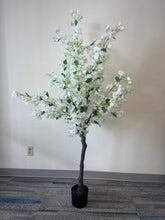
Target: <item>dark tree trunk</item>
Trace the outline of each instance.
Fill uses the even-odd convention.
[[[81,137],[82,149],[81,154],[80,167],[80,171],[78,181],[79,181],[78,184],[78,189],[77,193],[80,194],[84,193],[83,192],[83,184],[84,168],[84,164],[85,154],[87,146],[86,141],[86,137],[84,136]]]

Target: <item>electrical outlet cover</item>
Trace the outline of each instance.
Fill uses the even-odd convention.
[[[34,150],[33,146],[28,146],[28,153],[27,151],[28,156],[33,156],[34,154]]]

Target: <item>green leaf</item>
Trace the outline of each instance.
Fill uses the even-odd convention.
[[[26,96],[31,97],[27,92],[25,92]]]
[[[88,106],[82,106],[81,108],[81,112],[87,112],[88,108]]]
[[[40,101],[42,101],[43,100],[41,96],[40,97]]]
[[[102,110],[105,114],[107,110],[103,105]]]
[[[49,97],[49,93],[47,92],[46,91],[46,96]]]
[[[88,119],[86,119],[85,122],[85,124],[88,124]]]
[[[79,63],[79,61],[77,60],[75,60],[74,63],[77,67]]]
[[[89,93],[86,97],[87,101],[88,100],[90,96]]]
[[[86,83],[90,83],[92,80],[92,78],[88,78],[86,81]]]
[[[106,52],[108,50],[106,48],[102,48],[101,51]]]
[[[107,105],[110,105],[110,99],[106,99],[105,101]]]
[[[53,106],[53,103],[49,103],[49,106]]]
[[[116,75],[115,79],[118,83],[120,80],[121,79],[117,76]]]
[[[68,107],[66,107],[66,112],[68,112]]]
[[[60,74],[65,78],[67,76],[63,73]]]
[[[78,22],[79,21],[75,20],[75,26],[77,26]]]
[[[89,46],[93,46],[96,41],[96,40],[92,42]]]
[[[87,70],[86,75],[90,74],[89,70],[88,72]]]
[[[93,110],[93,114],[95,117],[98,113],[98,110],[96,109]]]
[[[78,72],[76,71],[72,73],[74,74],[74,75]]]
[[[117,118],[117,114],[115,112],[111,112],[112,115]]]
[[[45,114],[45,111],[43,111],[42,110],[41,115]]]
[[[84,106],[83,111],[86,112],[87,112],[88,108],[87,106]]]
[[[104,62],[101,61],[96,61],[96,64],[100,64]]]
[[[85,106],[83,108],[83,112],[87,112],[88,108],[89,107]]]
[[[91,88],[87,91],[90,92],[94,90],[94,88]]]
[[[70,105],[71,102],[71,99],[67,99],[67,101]]]
[[[100,124],[96,121],[93,122],[98,125]]]
[[[65,64],[67,64],[67,60],[65,59],[63,62],[63,64],[67,65]]]

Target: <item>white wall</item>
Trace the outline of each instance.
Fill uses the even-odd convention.
[[[86,170],[159,174],[165,174],[165,103],[164,99],[165,89],[165,30],[164,26],[165,14],[165,0],[155,0],[66,0],[0,0],[0,52],[1,56],[0,75],[0,164],[1,168],[70,169],[79,169],[79,163],[81,146],[79,138],[71,138],[67,132],[67,127],[62,120],[56,121],[46,120],[40,121],[31,117],[32,106],[24,106],[21,102],[11,98],[11,93],[13,89],[20,91],[27,91],[32,94],[36,94],[37,88],[46,89],[48,79],[44,74],[51,69],[57,70],[57,63],[60,56],[60,50],[59,45],[54,43],[52,39],[56,27],[61,27],[64,34],[69,34],[70,29],[68,24],[71,9],[78,9],[83,14],[84,18],[82,25],[85,41],[90,40],[103,34],[105,24],[115,24],[121,21],[126,27],[125,31],[119,34],[107,62],[105,71],[107,83],[118,70],[122,69],[130,74],[133,80],[133,93],[125,107],[125,118],[106,121],[103,127],[92,126],[87,138],[88,144],[85,166]],[[34,157],[27,157],[27,145],[34,145]]]

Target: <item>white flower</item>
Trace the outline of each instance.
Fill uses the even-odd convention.
[[[126,76],[126,73],[120,70],[119,69],[118,73],[121,78]]]
[[[94,58],[96,61],[97,61],[99,57],[99,53],[95,53]]]
[[[127,81],[130,86],[132,83],[131,79],[128,75],[127,77]]]
[[[123,28],[122,24],[120,23],[114,27],[106,26],[106,34],[95,40],[87,46],[83,46],[83,38],[81,30],[78,25],[82,17],[77,10],[71,12],[72,19],[71,24],[73,33],[70,38],[64,37],[60,34],[60,29],[56,27],[56,37],[53,39],[57,42],[61,41],[62,45],[61,47],[62,57],[59,62],[60,72],[60,77],[57,76],[53,70],[46,74],[50,77],[48,86],[58,86],[59,94],[56,99],[49,97],[49,93],[47,91],[39,89],[37,95],[30,96],[28,93],[23,94],[15,91],[13,91],[12,96],[20,98],[23,103],[30,103],[34,105],[36,109],[32,113],[32,115],[39,119],[47,118],[56,119],[63,117],[69,127],[70,134],[74,135],[85,136],[88,132],[88,127],[93,123],[98,123],[100,126],[105,116],[108,115],[111,117],[120,117],[123,113],[120,108],[122,103],[126,101],[128,93],[131,93],[131,86],[132,82],[130,77],[127,74],[120,70],[115,78],[116,81],[107,85],[105,89],[102,84],[104,77],[103,73],[105,61],[107,57],[107,50],[112,48],[111,40],[115,39],[118,32],[120,32]]]
[[[111,46],[113,45],[109,44],[107,45],[108,49],[111,49],[113,47]]]
[[[12,97],[15,98],[13,97],[18,97],[18,92],[14,90],[13,92],[12,90]]]
[[[100,47],[96,46],[95,46],[93,51],[96,52],[100,51]]]
[[[59,35],[57,35],[57,36],[53,38],[55,42],[57,42],[61,40],[61,36]]]
[[[60,30],[61,29],[57,28],[55,30],[56,34],[59,34]]]
[[[119,30],[124,30],[124,27],[120,21],[118,24],[118,27],[121,29]]]
[[[115,93],[116,97],[117,96],[122,94],[122,87],[123,86],[119,85],[116,92]]]
[[[106,28],[106,32],[109,32],[110,30],[110,25],[107,25]]]

